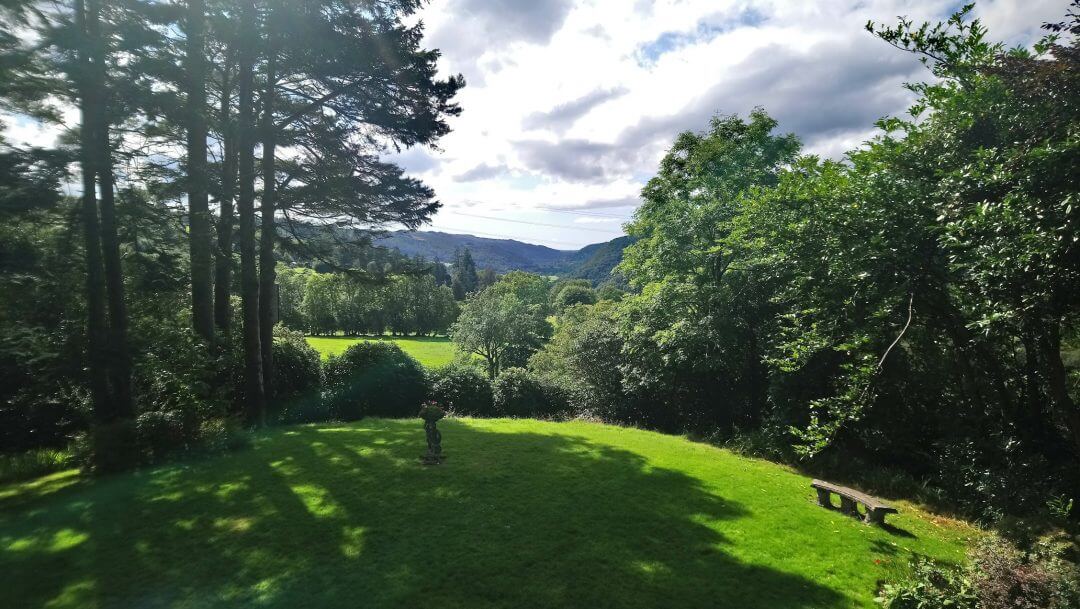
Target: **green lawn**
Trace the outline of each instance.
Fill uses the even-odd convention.
[[[587,423],[457,419],[442,422],[446,464],[427,468],[417,462],[425,444],[419,420],[365,420],[357,423],[283,428],[259,438],[253,450],[89,482],[70,472],[0,488],[0,593],[10,607],[507,607],[656,607],[825,608],[872,607],[876,582],[903,567],[913,552],[956,561],[973,530],[955,522],[919,516],[906,503],[887,532],[816,506],[808,479],[778,466],[672,436]]]
[[[363,341],[390,341],[396,343],[407,353],[418,360],[423,366],[431,368],[444,366],[453,360],[455,351],[453,343],[445,337],[318,337],[312,336],[307,338],[308,342],[325,357],[342,353],[352,344]]]

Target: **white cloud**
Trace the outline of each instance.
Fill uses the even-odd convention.
[[[780,121],[780,129],[798,134],[808,151],[837,158],[873,134],[873,121],[885,115],[902,113],[912,101],[901,83],[929,76],[916,60],[877,40],[863,29],[868,20],[891,24],[902,14],[917,20],[941,20],[960,5],[953,0],[760,0],[585,0],[572,3],[559,0],[434,0],[423,13],[429,44],[444,48],[444,73],[464,71],[469,83],[459,97],[465,113],[453,121],[454,131],[440,142],[442,163],[423,175],[446,205],[436,222],[533,241],[565,240],[580,244],[596,241],[595,235],[571,232],[571,225],[615,226],[608,218],[576,216],[547,209],[611,211],[612,215],[630,216],[640,190],[679,130],[705,128],[712,114],[745,113],[759,105]],[[979,3],[977,14],[990,28],[991,38],[1029,45],[1039,34],[1039,25],[1065,15],[1066,0],[1001,0]],[[478,214],[501,209],[500,217],[568,226],[566,233],[551,227],[455,216],[455,208]]]

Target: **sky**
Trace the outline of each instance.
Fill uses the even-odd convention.
[[[904,113],[913,100],[902,83],[928,79],[929,73],[916,59],[875,38],[863,28],[869,19],[892,25],[900,14],[918,21],[944,19],[963,3],[954,1],[846,0],[761,1],[685,0],[433,0],[419,15],[425,26],[425,46],[441,49],[440,72],[465,75],[467,84],[457,98],[464,111],[435,149],[414,147],[392,158],[433,187],[444,206],[427,229],[519,240],[566,250],[617,237],[639,201],[638,194],[679,131],[706,129],[711,115],[746,114],[759,105],[779,121],[779,130],[798,134],[806,151],[836,159],[873,135],[877,118]],[[993,39],[1026,46],[1041,36],[1040,24],[1063,18],[1068,0],[983,0],[975,9]]]
[[[746,114],[759,105],[779,121],[779,131],[796,133],[807,152],[838,159],[874,135],[873,123],[880,117],[903,114],[913,99],[902,83],[929,79],[927,70],[914,58],[873,37],[863,28],[868,20],[892,25],[901,14],[918,22],[943,20],[962,5],[961,1],[840,0],[432,0],[414,18],[424,22],[426,47],[441,49],[441,75],[464,74],[467,84],[457,98],[464,111],[449,121],[453,130],[433,147],[416,147],[388,156],[434,188],[443,208],[425,229],[517,240],[571,250],[617,237],[639,203],[638,194],[679,132],[704,130],[713,115]],[[982,0],[974,13],[989,29],[991,39],[1025,47],[1042,36],[1041,23],[1063,19],[1069,0]],[[50,146],[60,129],[21,117],[3,116],[10,143]],[[77,111],[69,107],[67,123],[77,123]]]

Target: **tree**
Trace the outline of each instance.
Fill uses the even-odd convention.
[[[559,291],[558,295],[553,305],[555,310],[561,312],[571,306],[582,304],[588,305],[595,304],[598,299],[597,292],[590,287],[571,285]]]
[[[242,324],[242,340],[244,359],[244,394],[247,401],[245,409],[249,421],[260,425],[265,422],[266,405],[265,400],[260,323],[260,286],[257,266],[255,218],[255,171],[254,156],[255,140],[254,109],[254,76],[257,36],[256,11],[254,0],[241,0],[238,42],[238,177],[238,201]]]
[[[498,276],[494,270],[489,268],[485,268],[478,273],[477,288],[481,290],[495,284],[498,279]]]
[[[463,300],[469,294],[476,292],[479,286],[479,281],[475,264],[468,248],[456,252],[453,268],[452,277],[452,286],[455,297],[459,300]]]
[[[519,364],[538,348],[551,333],[551,326],[535,306],[530,307],[514,294],[502,292],[493,287],[470,296],[466,301],[456,323],[450,328],[451,336],[459,351],[468,354],[477,354],[485,360],[489,377],[493,380],[502,368]]]
[[[187,82],[186,116],[187,136],[187,174],[186,178],[190,232],[192,319],[194,330],[208,343],[214,341],[214,330],[211,216],[209,208],[207,156],[206,57],[205,33],[206,21],[204,0],[187,0],[185,69]]]

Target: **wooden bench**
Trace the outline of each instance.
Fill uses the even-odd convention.
[[[839,512],[861,518],[868,524],[884,525],[885,515],[898,513],[897,509],[878,499],[850,488],[815,479],[810,485],[817,491],[818,502],[821,506],[831,509],[836,509],[831,500],[831,495],[836,493],[840,498]],[[866,516],[859,515],[858,504],[863,504]]]

